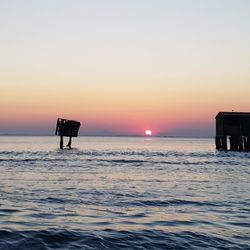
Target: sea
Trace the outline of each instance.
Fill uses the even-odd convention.
[[[59,150],[59,138],[55,136],[46,137],[42,136],[0,136],[0,249],[114,249],[250,249],[250,153],[242,152],[220,152],[215,150],[214,139],[209,138],[109,137],[83,137],[73,138],[72,149]]]

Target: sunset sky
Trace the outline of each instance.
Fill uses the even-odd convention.
[[[80,131],[82,135],[143,135],[146,129],[151,129],[154,135],[201,136],[214,136],[214,118],[218,111],[250,111],[250,0],[98,0],[0,0],[0,82],[1,86],[0,99],[0,134],[26,134],[53,135],[57,117],[79,120],[83,124]]]

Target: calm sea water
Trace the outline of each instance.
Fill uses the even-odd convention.
[[[58,150],[59,142],[57,137],[0,137],[0,249],[206,249],[249,249],[250,237],[250,153],[228,152],[215,152],[213,139],[136,138],[86,137],[73,138],[73,150]]]

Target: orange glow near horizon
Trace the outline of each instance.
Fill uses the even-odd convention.
[[[1,117],[0,132],[5,128],[11,127],[32,127],[37,128],[38,133],[44,126],[44,130],[53,127],[57,117],[78,120],[83,124],[80,131],[84,134],[91,134],[100,133],[140,135],[148,127],[153,128],[155,132],[154,135],[162,134],[165,135],[171,134],[175,135],[184,130],[190,131],[193,126],[194,133],[197,127],[203,127],[206,131],[210,126],[210,132],[214,127],[214,118],[218,111],[228,111],[232,98],[236,98],[233,93],[227,92],[229,98],[221,97],[217,94],[218,99],[214,99],[215,95],[211,94],[211,86],[207,87],[207,92],[196,91],[184,89],[179,91],[161,86],[158,90],[152,86],[145,88],[142,95],[141,90],[129,86],[119,88],[110,86],[109,92],[106,87],[102,85],[84,89],[84,86],[77,86],[76,91],[72,91],[70,86],[64,86],[63,91],[58,92],[56,87],[51,88],[43,86],[43,88],[33,86],[28,90],[17,85],[14,89],[6,85],[1,89],[5,95],[0,100]],[[248,103],[246,103],[248,92],[241,93],[242,100],[235,100],[240,111],[248,111]],[[234,106],[236,112],[238,108]],[[55,84],[58,88],[59,83]]]

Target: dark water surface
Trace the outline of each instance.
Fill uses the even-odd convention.
[[[249,249],[250,237],[250,154],[235,152],[215,152],[214,141],[210,139],[138,138],[82,137],[73,140],[73,150],[58,150],[58,137],[0,137],[0,249],[206,249]]]

